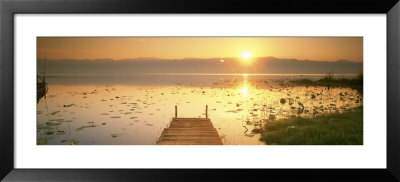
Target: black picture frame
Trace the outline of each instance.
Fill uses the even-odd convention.
[[[0,0],[0,88],[0,167],[0,179],[7,181],[150,181],[168,180],[173,181],[224,181],[234,179],[241,180],[304,181],[400,181],[400,154],[399,145],[400,141],[399,106],[400,50],[400,3],[396,0],[305,0],[301,1],[287,0],[222,0],[218,1],[206,0],[133,0],[129,1],[125,0],[41,0]],[[61,13],[76,14],[99,13],[217,13],[345,13],[378,13],[387,15],[387,169],[381,169],[14,169],[14,162],[14,54],[14,14]]]

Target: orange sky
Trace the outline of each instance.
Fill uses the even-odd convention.
[[[334,61],[342,59],[358,62],[363,62],[363,37],[37,37],[37,57],[42,59],[46,53],[48,59],[112,59],[116,60],[123,59],[147,57],[168,59],[201,58],[240,57],[243,52],[250,52],[253,57],[264,57],[271,56],[279,58],[297,59],[302,60]]]

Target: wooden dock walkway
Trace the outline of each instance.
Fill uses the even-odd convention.
[[[206,113],[206,118],[177,118],[177,114],[175,114],[175,118],[173,118],[168,128],[165,128],[162,133],[156,144],[159,145],[223,145],[222,140],[217,131],[213,126],[211,121]],[[207,113],[207,108],[205,112]]]

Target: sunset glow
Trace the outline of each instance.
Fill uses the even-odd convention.
[[[247,60],[252,56],[251,52],[245,51],[247,52],[243,52],[241,55],[241,57],[245,59],[246,60]]]
[[[347,60],[355,62],[362,62],[363,58],[363,41],[362,37],[37,37],[37,58],[43,58],[47,53],[47,60],[54,60],[70,59],[79,60],[94,60],[105,59],[120,60],[142,58],[174,59],[197,58],[237,58],[254,62],[257,58],[270,56],[285,59],[294,58],[300,60],[333,61],[342,60]]]

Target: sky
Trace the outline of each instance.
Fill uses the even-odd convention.
[[[108,59],[118,60],[142,58],[176,59],[195,58],[240,58],[245,59],[270,56],[285,59],[328,61],[347,60],[355,62],[363,62],[363,37],[37,37],[37,58],[43,58],[46,56],[48,60],[57,60],[68,59],[85,60]]]

